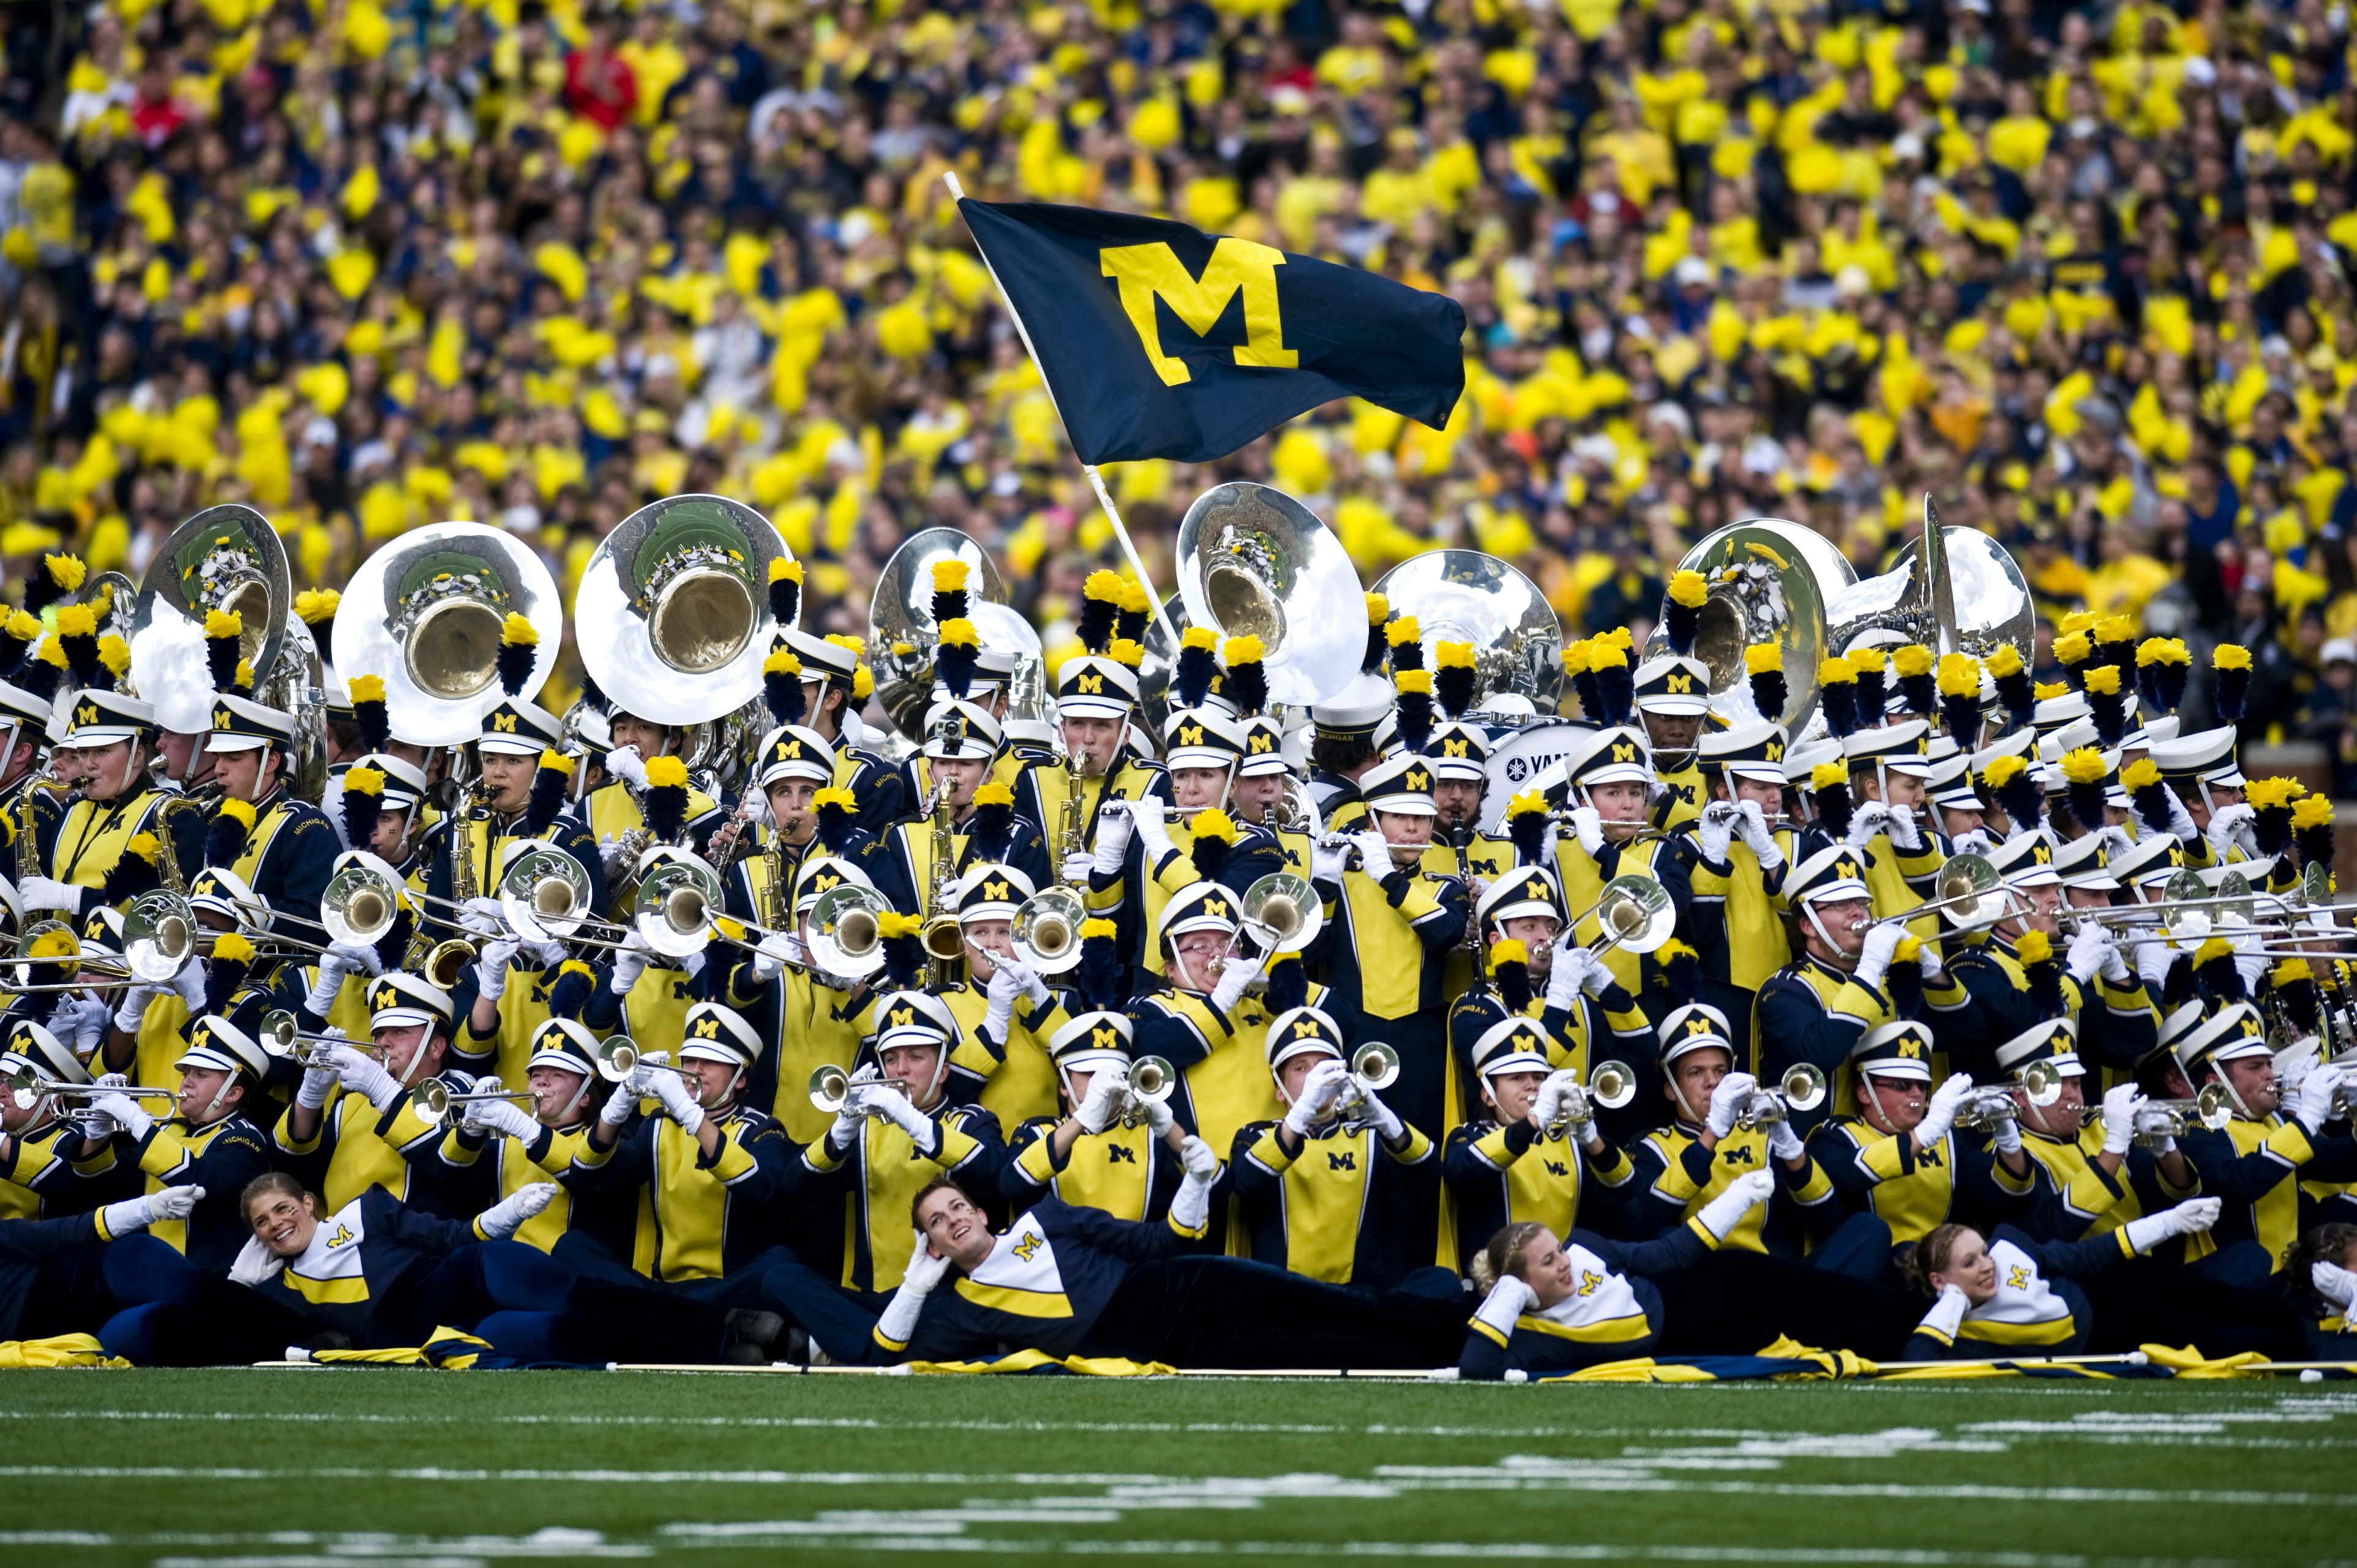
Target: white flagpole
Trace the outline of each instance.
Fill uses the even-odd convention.
[[[1163,601],[1095,465],[1083,463],[1083,469],[1114,530],[1125,556],[1147,596],[1152,615],[1168,639],[1174,659],[1180,639],[1164,609]],[[985,252],[977,243],[977,252],[989,270],[1007,311],[1061,423],[1060,409],[1026,326]],[[954,199],[963,200],[965,195],[955,171],[944,171],[943,178]]]

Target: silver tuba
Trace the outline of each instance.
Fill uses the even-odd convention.
[[[342,675],[374,674],[384,680],[391,731],[404,742],[428,746],[457,745],[476,738],[497,681],[497,663],[505,618],[522,614],[539,633],[533,665],[523,696],[535,695],[553,671],[564,633],[564,608],[550,570],[529,547],[498,529],[469,522],[443,522],[410,531],[385,544],[361,564],[342,595],[332,633]]]
[[[1892,571],[1861,581],[1838,548],[1809,527],[1776,519],[1749,519],[1713,532],[1686,553],[1676,569],[1701,572],[1708,585],[1694,652],[1709,668],[1713,707],[1735,723],[1760,716],[1780,720],[1797,738],[1817,709],[1819,663],[1865,642],[1918,642],[1938,654],[1960,650],[1982,659],[2007,644],[2031,660],[2034,618],[2029,586],[2018,564],[1991,538],[1971,528],[1941,526],[1928,493],[1922,538],[1903,548]],[[1788,697],[1781,715],[1755,715],[1746,678],[1745,650],[1763,642],[1781,645]],[[1644,650],[1649,658],[1667,651],[1667,634],[1658,624]]]
[[[1541,712],[1550,712],[1561,687],[1563,635],[1560,618],[1537,585],[1510,564],[1478,551],[1449,549],[1426,553],[1394,566],[1378,579],[1372,590],[1386,596],[1394,612],[1416,618],[1425,646],[1425,669],[1437,669],[1437,646],[1443,641],[1469,643],[1475,651],[1477,709],[1491,696],[1512,693],[1526,698]]]
[[[620,712],[666,726],[705,724],[744,709],[762,694],[762,669],[779,628],[769,607],[770,563],[793,558],[773,525],[748,506],[714,495],[686,495],[662,499],[630,515],[596,548],[584,570],[575,604],[577,646],[585,669]]]
[[[1178,524],[1176,569],[1186,624],[1209,627],[1225,637],[1251,635],[1262,641],[1270,698],[1278,704],[1306,704],[1331,699],[1358,674],[1364,648],[1365,607],[1359,577],[1339,538],[1300,502],[1269,486],[1240,481],[1216,485],[1194,500]]]
[[[876,697],[902,736],[921,743],[926,714],[933,703],[934,652],[940,634],[932,615],[932,569],[937,563],[956,559],[966,564],[969,612],[984,648],[1016,656],[1018,667],[1014,685],[1032,691],[1030,720],[1046,720],[1044,660],[1038,634],[1007,604],[1007,589],[989,554],[962,532],[931,527],[907,539],[888,560],[870,600],[869,660],[876,678]],[[1015,716],[1011,689],[1009,716]]]

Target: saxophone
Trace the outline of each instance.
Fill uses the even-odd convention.
[[[1068,797],[1062,810],[1058,872],[1060,877],[1063,865],[1086,853],[1085,835],[1082,822],[1083,796],[1083,770],[1080,754],[1067,747]]]
[[[951,886],[954,875],[952,833],[948,783],[937,783],[928,808],[931,820],[931,871],[920,938],[930,960],[927,983],[941,983],[955,977],[950,967],[963,958],[965,942],[955,915],[949,908]]]
[[[471,823],[490,822],[489,791],[479,781],[468,786],[460,806],[449,816],[450,904],[462,908],[481,895],[471,844]],[[454,987],[466,966],[476,961],[476,945],[462,935],[437,941],[421,921],[402,966],[446,990]]]
[[[80,789],[59,779],[36,775],[18,789],[12,802],[16,824],[15,865],[16,886],[20,890],[29,879],[44,875],[38,855],[35,800],[37,795],[54,792],[59,796],[61,811],[68,811],[82,797]],[[30,923],[20,922],[16,943],[16,956],[23,956],[32,937],[48,929],[70,931],[71,928],[61,921],[52,918]]]

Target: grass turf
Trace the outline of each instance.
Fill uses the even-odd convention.
[[[752,1377],[344,1370],[15,1372],[0,1395],[0,1562],[68,1568],[111,1563],[445,1568],[507,1561],[678,1560],[704,1565],[974,1553],[1106,1560],[1167,1553],[1306,1562],[1340,1555],[1629,1562],[1921,1563],[2045,1568],[2142,1562],[2309,1562],[2356,1557],[2357,1491],[2345,1479],[2357,1437],[2357,1394],[2291,1384],[2056,1383],[1523,1388],[1372,1383]]]

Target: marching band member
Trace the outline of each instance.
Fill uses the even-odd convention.
[[[900,910],[927,910],[937,876],[944,884],[962,875],[971,858],[1002,862],[1023,871],[1037,887],[1049,878],[1047,853],[1039,827],[1015,814],[1012,789],[990,777],[1001,753],[1002,727],[988,713],[968,700],[936,704],[928,714],[926,739],[917,758],[930,773],[931,794],[920,798],[918,813],[883,829],[866,859],[876,886]],[[950,823],[950,854],[947,865],[935,866],[933,816],[923,810],[928,804],[947,811]],[[975,845],[976,829],[1005,832],[1004,842]]]
[[[685,736],[681,726],[658,724],[610,707],[605,714],[612,742],[602,761],[609,781],[588,792],[578,810],[606,862],[608,876],[617,882],[628,869],[618,854],[641,829],[652,832],[662,842],[679,844],[704,843],[723,821],[720,803],[690,782],[678,785],[686,791],[680,822],[662,831],[649,821],[644,802],[651,783],[673,771],[652,767],[660,759],[677,761],[682,778],[686,770],[682,750]],[[609,908],[608,916],[627,917],[627,909]]]
[[[1203,882],[1218,882],[1238,896],[1262,875],[1285,869],[1284,853],[1275,834],[1265,828],[1241,827],[1223,807],[1243,742],[1232,725],[1211,710],[1182,709],[1171,714],[1166,764],[1174,803],[1168,822],[1160,801],[1150,799],[1130,803],[1131,845],[1116,879],[1092,875],[1091,908],[1103,911],[1114,898],[1121,903],[1141,988],[1153,985],[1165,974],[1163,951],[1149,938],[1163,930],[1162,909],[1171,897]]]
[[[317,1041],[293,1102],[273,1130],[273,1161],[339,1209],[370,1187],[380,1187],[429,1212],[451,1215],[458,1198],[435,1153],[444,1132],[439,1122],[425,1121],[413,1103],[412,1090],[427,1079],[444,1075],[457,1009],[449,993],[416,976],[393,969],[369,983],[373,1043],[369,1053],[345,1044]],[[463,1092],[472,1080],[455,1076],[446,1080],[455,1092]]]
[[[2251,1288],[2276,1267],[2299,1231],[2300,1183],[2357,1180],[2357,1142],[2349,1137],[2337,1097],[2343,1082],[2341,1069],[2328,1063],[2312,1068],[2289,1094],[2281,1086],[2261,1017],[2250,1003],[2235,1001],[2221,1008],[2174,1046],[2176,1058],[2193,1090],[2217,1084],[2233,1116],[2222,1128],[2212,1128],[2190,1118],[2178,1143],[2199,1177],[2203,1197],[2222,1199],[2224,1207],[2204,1250],[2236,1255],[2204,1262],[2204,1273]],[[2327,1123],[2340,1125],[2344,1131],[2327,1136]]]
[[[1068,1113],[1032,1118],[1016,1130],[999,1183],[1012,1211],[1020,1213],[1051,1196],[1066,1205],[1096,1208],[1123,1220],[1149,1221],[1166,1218],[1184,1175],[1183,1155],[1189,1135],[1177,1119],[1168,1096],[1133,1099],[1129,1079],[1134,1026],[1128,1016],[1110,1007],[1092,1006],[1070,1017],[1053,1037],[1054,1063]]]
[[[84,1209],[104,1196],[96,1185],[78,1183],[71,1161],[84,1137],[77,1120],[67,1115],[70,1102],[54,1094],[23,1094],[0,1090],[0,1229],[12,1228],[4,1222],[59,1217]],[[92,1079],[80,1058],[45,1026],[21,1016],[10,1022],[5,1048],[0,1048],[0,1079],[24,1073],[48,1082],[86,1086]]]
[[[350,849],[374,854],[394,871],[398,882],[423,888],[425,869],[422,849],[428,810],[425,800],[429,788],[424,770],[388,753],[371,752],[360,757],[340,773],[340,785]],[[374,813],[355,831],[350,825],[356,796],[374,796]]]
[[[1846,840],[1867,854],[1867,877],[1877,918],[1904,913],[1924,900],[1947,854],[1937,835],[1928,827],[1929,726],[1923,719],[1910,719],[1879,727],[1857,730],[1843,743],[1853,818]],[[1927,915],[1910,922],[1909,929],[1922,940],[1936,941],[1942,933],[1936,915]]]
[[[1643,661],[1633,673],[1634,703],[1652,762],[1658,795],[1649,820],[1657,831],[1671,832],[1699,816],[1706,795],[1705,780],[1696,761],[1710,707],[1710,671],[1699,659],[1667,652]]]
[[[316,910],[341,845],[319,805],[295,796],[289,789],[296,725],[293,717],[232,691],[221,691],[212,703],[212,732],[205,750],[214,757],[214,777],[225,793],[216,804],[205,842],[204,864],[226,869],[240,878],[267,906],[299,922],[297,931],[317,940],[325,935],[300,912]],[[233,652],[237,636],[232,627],[229,639]]]
[[[1328,991],[1309,985],[1299,954],[1242,953],[1236,940],[1241,926],[1241,903],[1224,884],[1205,880],[1173,897],[1161,909],[1157,943],[1164,961],[1165,986],[1136,997],[1134,1029],[1138,1055],[1160,1057],[1179,1069],[1180,1081],[1169,1101],[1180,1125],[1232,1148],[1240,1129],[1283,1113],[1265,1064],[1271,1018],[1315,995],[1323,1005]],[[1085,988],[1092,964],[1084,950],[1081,975]]]
[[[1752,1012],[1755,994],[1792,959],[1790,944],[1777,912],[1799,835],[1786,823],[1782,802],[1787,735],[1780,724],[1755,722],[1706,734],[1700,739],[1698,768],[1709,795],[1691,826],[1690,923],[1702,964],[1701,997],[1726,1016],[1747,1061],[1752,1060]]]
[[[839,1285],[871,1294],[897,1287],[909,1262],[908,1233],[897,1221],[919,1188],[938,1175],[961,1175],[987,1191],[999,1182],[1006,1154],[996,1119],[978,1106],[952,1103],[947,1094],[949,1049],[961,1032],[956,1018],[942,998],[921,990],[896,990],[875,1003],[872,1072],[864,1068],[826,1133],[801,1150],[788,1190],[793,1204],[815,1219],[822,1215],[840,1225],[842,1234],[799,1248],[810,1261],[840,1259]],[[914,930],[896,929],[886,940],[914,945]]]
[[[1340,854],[1320,851],[1320,888],[1340,883],[1327,979],[1332,996],[1328,1011],[1361,1020],[1368,1036],[1381,1037],[1401,1053],[1401,1113],[1427,1125],[1442,1125],[1449,1066],[1438,957],[1463,939],[1469,913],[1465,886],[1452,879],[1428,883],[1419,871],[1433,829],[1432,764],[1419,753],[1405,752],[1368,768],[1360,780],[1365,817]]]
[[[1265,710],[1269,702],[1262,644],[1256,637],[1235,637],[1222,644],[1223,689],[1238,710],[1233,723],[1243,748],[1232,792],[1231,813],[1239,823],[1266,832],[1275,837],[1286,871],[1306,877],[1310,875],[1310,842],[1318,828],[1317,822],[1297,819],[1295,789],[1298,780],[1286,755],[1284,726]],[[1479,787],[1474,789],[1474,807],[1479,808]],[[1297,799],[1306,806],[1305,792]]]
[[[0,1222],[0,1340],[28,1340],[102,1330],[121,1306],[109,1283],[109,1269],[119,1262],[114,1241],[134,1236],[146,1225],[183,1219],[205,1194],[194,1187],[179,1187],[112,1203],[83,1212],[48,1219],[11,1217]]]
[[[575,1015],[591,983],[578,973],[555,987],[550,1019],[541,1026],[527,1069],[528,1100],[470,1098],[436,1152],[447,1164],[464,1168],[488,1158],[497,1172],[491,1187],[501,1200],[545,1179],[560,1184],[547,1206],[518,1227],[515,1240],[550,1252],[569,1230],[582,1230],[615,1258],[628,1260],[635,1272],[651,1273],[653,1258],[640,1252],[638,1221],[639,1194],[635,1191],[605,1198],[565,1186],[566,1177],[588,1146],[589,1134],[614,1089],[597,1070],[598,1039]],[[471,1095],[500,1094],[505,1086],[489,1078],[476,1080]]]
[[[2072,1355],[2086,1348],[2095,1313],[2078,1282],[2143,1253],[2169,1238],[2204,1232],[2215,1222],[2221,1205],[2216,1198],[2194,1198],[2151,1216],[2134,1219],[2112,1232],[2077,1241],[2041,1241],[2010,1226],[2000,1225],[1987,1237],[1968,1225],[1952,1222],[1936,1227],[1908,1251],[1903,1271],[1910,1286],[1936,1299],[1908,1344],[1907,1360],[1937,1360],[1961,1358]]]
[[[2069,1018],[2055,1017],[1999,1047],[1994,1059],[1999,1076],[2013,1085],[2016,1119],[2026,1153],[2039,1165],[2066,1221],[2056,1240],[2106,1235],[2128,1222],[2192,1198],[2200,1194],[2200,1180],[2173,1138],[2161,1134],[2152,1149],[2137,1147],[2141,1121],[2148,1118],[2143,1094],[2130,1079],[2104,1095],[2098,1118],[2087,1118],[2083,1085],[2086,1069],[2076,1049],[2078,1026]],[[2047,1104],[2034,1103],[2021,1084],[2022,1073],[2035,1065],[2054,1077],[2059,1093]]]
[[[1298,1004],[1276,1015],[1268,1026],[1268,1065],[1286,1109],[1282,1119],[1249,1124],[1238,1133],[1230,1164],[1252,1258],[1326,1283],[1399,1285],[1430,1261],[1439,1162],[1429,1136],[1405,1121],[1351,1073],[1340,1028],[1329,1011]]]
[[[799,721],[828,743],[837,767],[829,785],[850,791],[862,817],[877,823],[894,821],[910,808],[900,771],[872,749],[860,744],[857,714],[873,683],[860,660],[860,644],[856,638],[817,638],[789,624],[793,617],[778,617],[779,638],[793,660],[805,716]],[[772,583],[773,607],[782,580]],[[785,563],[787,566],[799,570],[799,563]],[[798,600],[800,582],[792,585]]]
[[[169,1065],[185,1047],[183,1031],[189,1019],[203,1010],[206,997],[204,964],[193,957],[167,981],[150,983],[116,979],[111,983],[115,999],[98,1057],[106,1071],[125,1074],[131,1082],[158,1088],[171,1081]],[[86,962],[111,964],[120,972],[125,949],[124,918],[118,910],[102,905],[83,918],[83,956]],[[127,861],[139,853],[135,849],[125,855]]]
[[[1583,946],[1592,946],[1601,933],[1595,911],[1606,883],[1621,875],[1648,875],[1663,885],[1684,928],[1690,898],[1691,867],[1684,841],[1652,832],[1646,814],[1653,771],[1641,733],[1622,725],[1598,731],[1586,752],[1567,759],[1570,796],[1580,802],[1570,810],[1570,831],[1557,838],[1556,860],[1566,906],[1584,911],[1572,933]],[[1642,992],[1642,958],[1615,945],[1600,955],[1618,983],[1633,994]],[[1609,693],[1613,688],[1612,674],[1626,680],[1626,671],[1611,666],[1596,673]],[[1617,647],[1595,650],[1594,659],[1625,658]]]
[[[1485,1296],[1470,1321],[1458,1367],[1464,1379],[1500,1381],[1511,1373],[1545,1375],[1650,1354],[1662,1337],[1668,1314],[1654,1278],[1693,1267],[1770,1193],[1774,1179],[1764,1171],[1738,1176],[1727,1190],[1704,1206],[1692,1222],[1645,1242],[1617,1242],[1590,1231],[1557,1232],[1539,1221],[1520,1221],[1499,1230],[1470,1262],[1468,1275]]]
[[[1478,1043],[1503,1018],[1523,1017],[1537,1022],[1548,1048],[1550,1069],[1569,1069],[1583,1082],[1594,1063],[1608,1059],[1628,1060],[1646,1055],[1652,1031],[1635,998],[1620,987],[1598,956],[1563,937],[1565,915],[1551,870],[1532,865],[1502,875],[1484,893],[1477,918],[1490,964],[1486,986],[1466,993],[1451,1009],[1448,1023],[1454,1059],[1462,1071],[1474,1075]]]
[[[1136,672],[1112,653],[1123,582],[1114,574],[1101,570],[1087,580],[1077,630],[1084,651],[1065,660],[1057,673],[1057,725],[1066,767],[1025,768],[1016,801],[1017,811],[1041,826],[1060,865],[1067,850],[1064,840],[1077,789],[1078,815],[1071,818],[1082,831],[1082,849],[1095,859],[1103,825],[1126,833],[1129,822],[1102,811],[1107,800],[1136,801],[1162,792],[1160,765],[1129,743],[1130,723],[1138,695]],[[1087,886],[1089,868],[1061,865],[1063,881],[1074,886]]]
[[[725,993],[728,1005],[752,1021],[762,1037],[777,1043],[756,1065],[748,1097],[768,1106],[791,1140],[800,1145],[821,1137],[833,1118],[812,1105],[806,1091],[811,1074],[823,1065],[853,1060],[858,1053],[875,992],[854,978],[823,973],[813,961],[784,962],[771,950],[780,944],[764,938],[761,950],[733,968]],[[831,847],[840,841],[851,852],[851,808],[845,800],[818,800],[816,811],[823,853],[807,854],[797,871],[792,897],[794,945],[805,956],[812,950],[811,914],[823,894],[842,885],[874,888],[864,869]],[[766,1100],[753,1090],[767,1083]]]
[[[26,920],[53,910],[73,924],[99,906],[117,907],[156,885],[154,835],[169,832],[180,865],[203,865],[204,814],[191,810],[164,813],[165,803],[178,797],[148,783],[157,732],[152,705],[108,690],[90,688],[73,693],[64,709],[66,730],[56,745],[79,780],[80,799],[61,811],[56,799],[38,793],[30,798],[36,820],[36,841],[42,875],[25,879],[16,890]],[[134,842],[145,834],[147,854],[131,854]]]
[[[1991,1150],[1954,1135],[1954,1122],[1971,1096],[1975,1081],[1964,1073],[1951,1074],[1932,1091],[1932,1033],[1921,1023],[1901,1020],[1881,1025],[1857,1041],[1851,1058],[1857,1114],[1835,1115],[1809,1134],[1810,1154],[1840,1192],[1852,1217],[1869,1214],[1887,1230],[1887,1240],[1903,1248],[1920,1240],[1959,1211],[2002,1220],[2027,1211],[2040,1186],[2013,1124],[2000,1122]],[[1878,1254],[1888,1265],[1903,1262],[1885,1246]]]
[[[785,908],[802,858],[814,852],[839,854],[863,853],[866,839],[856,829],[856,798],[832,784],[838,766],[834,749],[813,730],[790,722],[769,731],[757,749],[757,763],[749,787],[757,791],[758,808],[740,803],[743,828],[757,834],[737,853],[739,822],[734,819],[712,836],[711,859],[725,881],[726,908],[737,919],[765,925],[775,923],[770,910]],[[822,794],[840,811],[834,843],[821,837],[819,806]],[[769,819],[765,829],[756,820],[757,809]]]
[[[174,1065],[180,1075],[177,1112],[160,1119],[150,1114],[128,1089],[90,1097],[77,1163],[85,1166],[103,1154],[119,1154],[145,1177],[144,1191],[150,1197],[170,1187],[199,1187],[199,1200],[183,1219],[156,1220],[148,1235],[206,1272],[226,1273],[246,1240],[234,1196],[270,1166],[268,1137],[246,1113],[260,1098],[272,1059],[252,1037],[224,1018],[206,1015],[196,1020],[188,1047]],[[96,1120],[102,1119],[108,1134],[93,1137]]]
[[[960,1026],[951,1054],[949,1092],[953,1101],[978,1103],[1008,1127],[1052,1112],[1057,1103],[1055,1076],[1047,1042],[1064,1016],[1058,997],[1038,973],[1017,956],[1013,944],[1014,918],[1036,889],[1019,871],[1000,862],[972,865],[954,889],[952,905],[964,942],[965,983],[952,981],[933,988]]]
[[[1861,855],[1846,844],[1835,844],[1803,860],[1786,877],[1785,890],[1798,957],[1769,980],[1756,1002],[1756,1077],[1761,1081],[1778,1081],[1791,1067],[1804,1062],[1824,1073],[1831,1090],[1823,1108],[1796,1115],[1796,1130],[1803,1134],[1827,1116],[1857,1110],[1846,1070],[1862,1036],[1921,1007],[1944,1020],[1964,1003],[1964,992],[1942,968],[1935,950],[1919,943],[1898,923],[1872,923]]]
[[[1443,1176],[1455,1204],[1462,1258],[1454,1261],[1469,1273],[1474,1265],[1475,1247],[1466,1238],[1493,1235],[1504,1226],[1531,1221],[1568,1235],[1577,1222],[1584,1197],[1598,1211],[1619,1208],[1632,1171],[1628,1157],[1598,1132],[1593,1107],[1577,1095],[1582,1074],[1569,1068],[1555,1068],[1547,1032],[1531,1018],[1514,1013],[1491,1026],[1472,1047],[1483,1115],[1451,1129],[1443,1153]]]
[[[2143,833],[2175,833],[2185,850],[2188,865],[2197,868],[2229,863],[2259,860],[2255,832],[2255,811],[2243,799],[2245,782],[2237,759],[2239,729],[2231,723],[2151,745],[2143,767],[2124,768],[2122,778]],[[2163,789],[2157,795],[2149,788],[2156,775]]]

